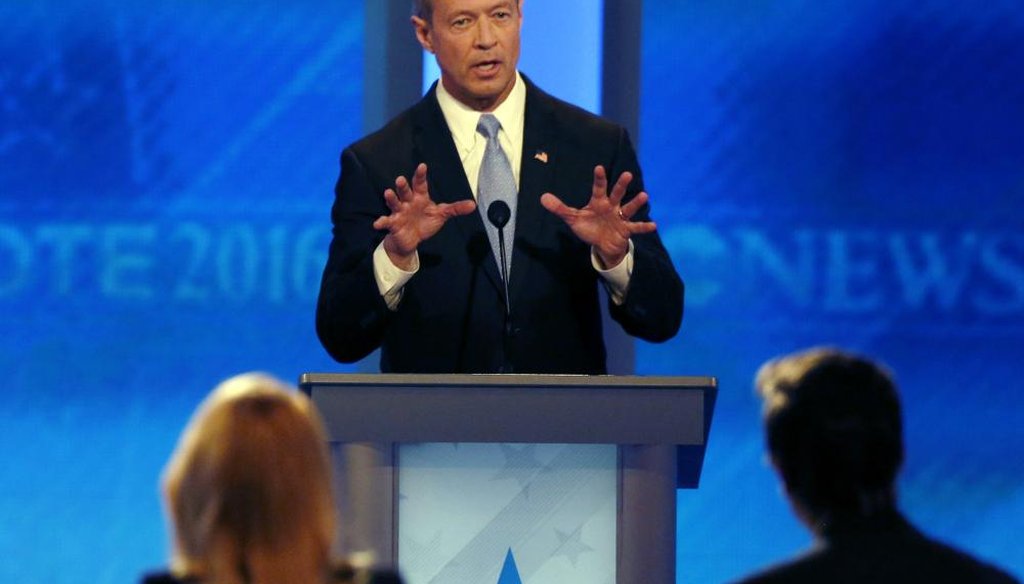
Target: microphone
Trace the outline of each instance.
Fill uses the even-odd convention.
[[[488,219],[491,223],[498,230],[500,265],[501,273],[504,286],[504,296],[506,312],[506,334],[511,330],[511,308],[508,287],[508,268],[506,260],[505,241],[503,229],[509,221],[511,217],[511,210],[507,203],[501,200],[495,200],[488,205],[487,213]]]
[[[503,227],[507,224],[511,216],[511,211],[507,203],[501,200],[496,200],[491,203],[488,208],[487,213],[489,221],[499,230],[499,235],[501,235]]]

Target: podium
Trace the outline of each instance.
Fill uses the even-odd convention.
[[[717,390],[717,381],[710,377],[646,377],[636,376],[325,374],[307,373],[300,377],[300,388],[310,396],[323,417],[330,442],[339,517],[341,553],[370,551],[378,563],[396,565],[410,584],[457,582],[572,582],[571,569],[585,575],[579,582],[675,582],[676,488],[697,488]],[[453,540],[457,542],[447,556],[438,551]],[[488,459],[498,456],[496,465],[488,469]],[[582,512],[583,519],[571,519],[568,514]],[[468,534],[465,524],[483,532]]]

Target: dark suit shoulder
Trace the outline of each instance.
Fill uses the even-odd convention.
[[[591,140],[595,139],[595,135],[602,136],[606,139],[618,137],[626,132],[622,126],[614,122],[568,102],[564,101],[545,92],[527,79],[527,116],[531,115],[533,109],[537,109],[541,113],[552,115],[558,126],[558,135],[564,139],[584,139]]]
[[[419,115],[423,115],[425,108],[430,105],[424,102],[430,98],[429,94],[424,99],[405,110],[387,122],[384,126],[349,145],[347,149],[361,154],[378,152],[382,149],[393,150],[408,142],[414,126],[414,119]]]
[[[396,116],[381,128],[369,134],[346,147],[341,156],[342,173],[339,179],[346,180],[345,169],[359,168],[372,187],[375,194],[392,185],[398,175],[411,176],[416,164],[423,161],[415,153],[415,128],[431,115],[431,107],[440,111],[431,93],[419,102]]]

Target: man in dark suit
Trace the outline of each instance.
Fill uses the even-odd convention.
[[[609,290],[611,315],[628,333],[655,342],[674,337],[682,318],[683,286],[649,218],[636,155],[624,129],[546,94],[517,72],[522,12],[521,0],[422,0],[412,19],[418,41],[438,58],[442,78],[422,100],[380,130],[344,150],[332,216],[334,234],[318,300],[317,332],[326,350],[339,361],[354,362],[381,346],[381,369],[386,372],[606,373],[597,287],[602,283]],[[490,228],[487,214],[503,185],[509,191],[510,219],[502,234],[512,249],[502,267],[498,230]]]
[[[896,389],[889,375],[869,360],[830,349],[814,349],[766,363],[757,374],[756,386],[764,401],[764,423],[769,454],[798,518],[814,533],[818,544],[806,554],[743,580],[743,584],[794,583],[977,583],[1008,584],[1016,581],[1010,575],[922,534],[897,510],[895,480],[903,459],[901,408]]]

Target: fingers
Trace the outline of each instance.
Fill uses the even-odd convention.
[[[387,189],[384,193],[384,198],[387,206],[392,212],[396,212],[401,208],[401,203],[396,192],[392,189]]]
[[[633,181],[633,175],[629,172],[622,172],[609,193],[608,186],[607,172],[603,166],[599,165],[594,168],[594,178],[592,190],[592,198],[601,198],[607,196],[608,202],[612,205],[619,205],[626,193],[628,186]]]
[[[395,180],[395,190],[400,201],[409,201],[414,194],[424,195],[429,196],[429,192],[427,178],[427,165],[424,163],[420,163],[414,172],[411,184],[404,176],[398,176]]]
[[[412,184],[403,176],[398,176],[395,180],[395,189],[386,189],[383,195],[388,208],[392,213],[399,212],[403,202],[407,203],[412,201],[414,194],[421,194],[425,195],[429,198],[427,179],[427,168],[426,164],[422,163],[418,165],[413,176],[413,180]]]
[[[641,192],[635,197],[625,204],[620,207],[621,214],[624,219],[629,220],[648,202],[648,196],[646,192]]]
[[[398,176],[395,181],[395,191],[399,200],[402,201],[409,201],[412,197],[413,192],[407,179],[403,176]]]
[[[412,188],[415,193],[429,196],[429,192],[427,178],[427,165],[424,163],[420,163],[417,167],[413,177]]]
[[[599,165],[594,168],[592,191],[592,199],[597,198],[604,198],[607,194],[607,175],[603,166]]]
[[[394,217],[402,211],[403,201],[411,200],[412,191],[407,180],[404,176],[398,176],[395,181],[395,189],[386,189],[383,195],[386,205],[392,214],[379,217],[372,224],[374,229],[379,230],[390,230],[394,224]]]
[[[609,202],[613,205],[619,205],[627,191],[627,187],[631,182],[634,176],[629,172],[623,172],[618,178],[609,195]]]
[[[651,221],[631,221],[632,217],[647,203],[649,198],[647,193],[642,191],[627,203],[620,207],[620,215],[625,220],[625,224],[628,230],[631,235],[651,233],[656,231],[656,224]]]
[[[564,220],[569,220],[577,211],[563,203],[558,197],[550,193],[546,193],[541,196],[540,201],[543,207],[552,213],[558,216]],[[596,180],[596,171],[595,178]]]
[[[476,210],[476,203],[473,201],[468,199],[448,204],[442,204],[438,205],[440,211],[445,218],[449,218],[471,214]]]
[[[657,228],[656,223],[647,221],[649,222],[630,222],[626,224],[631,235],[644,234],[655,232]]]

